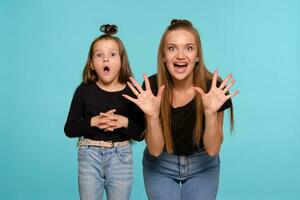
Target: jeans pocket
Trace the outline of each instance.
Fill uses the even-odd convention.
[[[84,159],[86,155],[88,146],[84,145],[80,146],[78,148],[78,161],[80,161]]]
[[[118,156],[121,162],[125,163],[126,164],[132,164],[133,162],[132,156],[132,152],[131,148],[127,148],[123,149],[121,147],[118,151]]]

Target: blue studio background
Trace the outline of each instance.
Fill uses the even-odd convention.
[[[224,127],[225,137],[221,153],[221,176],[218,200],[263,200],[300,199],[300,167],[299,144],[300,140],[299,105],[300,91],[299,87],[300,73],[300,0],[252,0],[247,1],[229,0],[223,1],[197,0],[181,1],[177,0],[159,1],[109,1],[95,0],[79,1],[55,0],[51,1],[31,0],[26,1],[2,0],[0,4],[0,58],[1,62],[0,85],[1,104],[0,119],[1,126],[0,153],[0,200],[79,199],[77,188],[77,160],[76,139],[69,139],[64,134],[63,129],[73,93],[81,80],[81,75],[91,41],[100,34],[98,27],[104,23],[116,23],[119,27],[119,36],[125,44],[133,71],[138,81],[142,83],[142,73],[152,74],[156,72],[156,57],[160,37],[172,18],[185,18],[192,21],[201,34],[206,64],[211,71],[218,68],[223,78],[232,72],[237,82],[232,90],[240,89],[240,94],[234,98],[235,112],[235,134],[231,137],[227,120]],[[147,200],[143,184],[141,158],[145,143],[134,144],[134,172],[135,178],[131,200]]]

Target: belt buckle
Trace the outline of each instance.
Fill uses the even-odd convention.
[[[114,146],[114,142],[112,141],[106,141],[110,144],[109,148],[113,148]]]

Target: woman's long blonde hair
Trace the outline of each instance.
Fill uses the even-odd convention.
[[[192,23],[187,20],[172,20],[170,25],[168,26],[161,39],[158,51],[158,63],[157,67],[158,75],[158,86],[166,85],[163,93],[161,102],[160,113],[162,125],[162,130],[166,149],[168,153],[173,153],[174,147],[173,139],[171,129],[171,107],[173,87],[172,78],[166,67],[164,60],[164,53],[166,36],[172,31],[181,29],[189,31],[195,37],[197,49],[197,56],[199,61],[195,65],[193,71],[193,82],[194,86],[202,88],[204,92],[208,92],[209,89],[206,81],[212,79],[212,73],[209,72],[205,66],[204,61],[201,42],[199,34],[192,24]],[[196,121],[193,136],[194,145],[198,148],[204,131],[202,122],[204,117],[204,111],[200,94],[196,94],[195,98],[196,112]],[[230,111],[231,125],[231,130],[233,130],[234,119],[233,114],[233,108],[232,106]]]

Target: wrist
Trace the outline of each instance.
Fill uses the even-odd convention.
[[[90,121],[90,125],[91,127],[95,127],[96,125],[96,116],[92,117],[91,117]]]
[[[128,128],[129,121],[127,117],[124,117],[124,118],[123,122],[124,120],[123,125],[124,128]]]
[[[217,117],[217,112],[214,111],[204,110],[204,113],[206,117]]]
[[[155,121],[160,119],[159,115],[155,114],[146,114],[145,116],[147,121]]]

